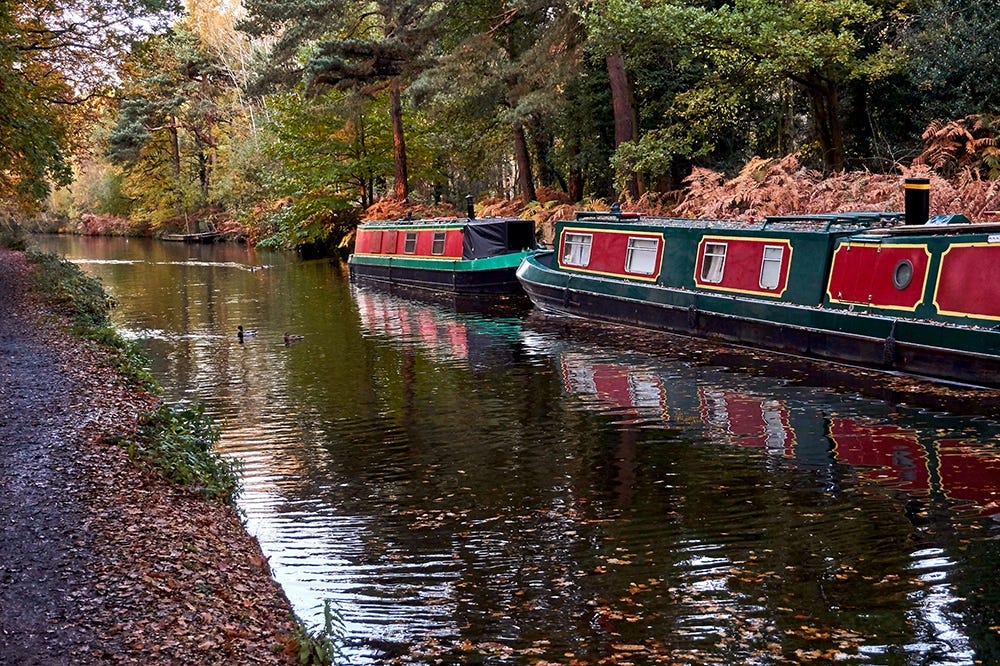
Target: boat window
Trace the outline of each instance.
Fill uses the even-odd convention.
[[[432,255],[443,255],[445,251],[445,247],[446,231],[435,231],[433,237],[432,246],[431,251]]]
[[[913,275],[913,264],[908,260],[902,260],[895,266],[893,278],[894,286],[899,290],[904,290],[911,283]]]
[[[779,285],[784,247],[779,245],[774,246],[770,245],[764,245],[763,254],[759,286],[764,289],[776,289]]]
[[[655,238],[645,238],[629,237],[625,262],[625,268],[626,272],[635,274],[650,275],[655,271],[658,252],[659,240]]]
[[[722,283],[727,246],[727,243],[709,243],[705,243],[704,248],[701,275],[701,281],[711,283]]]
[[[406,232],[405,236],[404,247],[404,253],[409,254],[415,254],[416,249],[417,237],[417,232]]]
[[[562,259],[563,263],[567,265],[584,267],[589,264],[590,258],[592,238],[592,234],[566,233],[563,243],[563,254]]]

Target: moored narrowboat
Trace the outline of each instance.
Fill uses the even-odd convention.
[[[348,261],[351,280],[385,285],[426,292],[472,295],[521,293],[521,288],[516,276],[517,265],[536,247],[534,224],[531,220],[508,218],[475,218],[471,215],[467,218],[446,218],[365,222],[357,228],[354,251]]]
[[[517,274],[530,299],[542,310],[650,328],[774,351],[977,385],[1000,387],[1000,223],[971,224],[963,215],[941,215],[928,219],[929,192],[926,179],[906,180],[906,213],[849,213],[769,217],[754,223],[647,217],[618,213],[579,213],[575,219],[557,222],[553,250],[535,252],[523,262]]]

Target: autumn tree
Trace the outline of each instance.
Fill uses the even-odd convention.
[[[404,201],[409,196],[409,179],[403,109],[402,91],[406,81],[417,68],[419,57],[434,36],[435,27],[447,10],[447,3],[424,0],[380,0],[369,3],[353,3],[342,0],[279,3],[251,0],[247,3],[248,15],[241,27],[253,36],[277,35],[263,80],[288,85],[303,82],[310,88],[334,87],[354,90],[363,95],[376,96],[381,89],[388,89],[388,110],[393,132],[394,196]]]
[[[218,143],[218,126],[225,113],[219,102],[226,89],[225,81],[216,61],[206,54],[193,34],[179,26],[169,36],[150,38],[135,54],[125,68],[129,79],[119,107],[114,129],[109,136],[109,154],[113,162],[123,166],[129,176],[132,191],[146,213],[161,221],[165,218],[164,205],[175,217],[188,216],[211,203],[211,187]]]
[[[111,78],[117,61],[136,38],[161,25],[157,19],[177,8],[171,0],[85,0],[81,2],[65,0],[20,0],[0,3],[0,203],[8,207],[31,208],[55,185],[64,184],[71,180],[70,155],[75,137],[73,126],[83,125],[73,117],[87,100]]]
[[[580,31],[576,15],[567,3],[545,1],[512,5],[494,0],[467,0],[443,28],[435,61],[413,85],[414,95],[420,104],[429,106],[451,131],[462,131],[454,126],[466,124],[486,130],[468,138],[462,148],[471,152],[473,147],[489,141],[514,158],[519,195],[530,201],[536,199],[536,171],[545,183],[559,175],[550,154],[556,138],[555,128],[550,121],[561,109],[565,99],[561,92],[576,75],[580,62]],[[496,144],[496,130],[503,127],[507,141]],[[502,163],[501,156],[495,154],[486,164]]]

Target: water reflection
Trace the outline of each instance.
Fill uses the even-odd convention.
[[[518,352],[517,348],[523,330],[519,319],[513,315],[523,308],[524,303],[502,299],[489,299],[480,303],[468,302],[460,311],[453,301],[429,301],[411,300],[372,288],[352,286],[351,290],[357,309],[363,335],[377,337],[385,344],[421,350],[435,360],[473,366],[487,366],[511,360]],[[511,316],[499,316],[496,311],[509,311]]]
[[[170,400],[201,400],[223,425],[222,451],[245,460],[244,512],[300,616],[319,624],[328,599],[346,622],[344,641],[351,663],[712,663],[825,663],[950,664],[997,661],[1000,651],[998,492],[1000,488],[1000,426],[989,411],[955,413],[906,406],[830,385],[813,365],[781,364],[768,358],[544,315],[520,308],[421,302],[349,285],[342,266],[218,246],[210,248],[100,240],[50,239],[55,248],[101,278],[121,303],[115,323],[144,345]],[[304,335],[303,343],[286,347],[280,337],[285,329]],[[239,324],[260,330],[241,345],[234,334]]]
[[[678,381],[680,374],[671,366],[656,368],[654,358],[622,357],[618,363],[604,351],[576,349],[558,355],[565,387],[587,410],[597,410],[612,418],[614,424],[654,427],[698,414],[712,441],[759,449],[785,458],[848,464],[862,478],[906,491],[915,498],[936,497],[959,509],[966,505],[984,515],[1000,514],[1000,451],[997,446],[1000,427],[996,422],[979,419],[960,423],[960,429],[907,427],[894,422],[900,415],[887,410],[880,418],[866,413],[882,405],[865,405],[857,416],[848,415],[859,408],[835,395],[813,395],[806,401],[777,397],[773,384],[759,387],[766,392],[756,396],[749,387],[737,390],[691,382],[686,385]],[[935,419],[935,415],[922,414],[920,420]],[[815,410],[815,402],[822,402],[824,409]],[[804,430],[806,437],[800,438],[796,430]]]

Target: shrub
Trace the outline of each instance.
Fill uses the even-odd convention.
[[[239,489],[239,463],[223,456],[213,448],[221,433],[212,419],[204,413],[203,407],[180,408],[163,405],[157,409],[145,415],[141,421],[138,436],[128,444],[130,454],[160,472],[171,481],[192,487],[208,497],[234,506]]]

